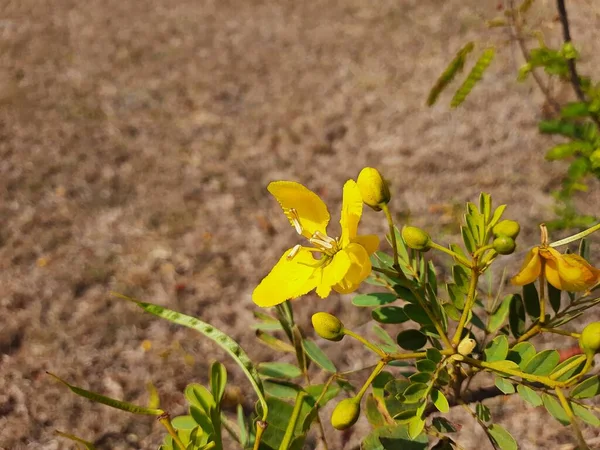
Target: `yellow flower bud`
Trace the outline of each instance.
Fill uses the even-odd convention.
[[[512,254],[515,250],[516,246],[514,239],[506,235],[499,235],[493,242],[493,247],[495,251],[499,254],[504,255]]]
[[[389,188],[387,183],[383,178],[378,170],[370,167],[367,167],[362,169],[357,178],[357,183],[364,203],[376,211],[380,211],[383,205],[387,204],[391,199]]]
[[[403,239],[407,246],[413,249],[424,252],[428,251],[430,249],[431,239],[428,233],[416,227],[408,226],[404,226],[401,233]]]
[[[347,398],[338,403],[333,412],[331,418],[331,423],[334,428],[338,430],[345,430],[355,424],[359,417],[360,413],[360,401],[355,398]]]
[[[338,318],[328,313],[322,312],[318,312],[313,315],[311,320],[316,333],[322,338],[333,341],[339,341],[344,337],[343,324]]]
[[[473,338],[465,337],[459,344],[457,350],[459,354],[465,356],[469,356],[475,348],[476,346],[476,342]]]
[[[516,239],[520,231],[520,226],[517,221],[509,220],[503,220],[496,224],[493,228],[493,233],[495,237],[502,235],[507,236],[513,239]]]
[[[580,336],[579,341],[579,345],[586,355],[590,354],[592,355],[596,353],[600,350],[600,322],[594,322],[587,325],[584,329]]]

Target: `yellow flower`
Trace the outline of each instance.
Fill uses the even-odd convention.
[[[287,250],[270,272],[255,289],[252,295],[253,302],[262,307],[274,306],[289,299],[296,298],[313,290],[322,298],[328,297],[332,289],[341,293],[354,292],[371,271],[370,255],[376,250],[379,244],[378,236],[371,235],[357,235],[357,227],[362,214],[363,203],[359,188],[354,180],[349,180],[344,184],[341,218],[341,236],[337,238],[328,237],[326,230],[330,217],[326,205],[316,194],[299,183],[287,181],[277,181],[269,184],[268,189],[281,205],[284,213],[297,233],[307,238],[311,246],[297,245]]]
[[[546,246],[537,246],[530,250],[520,271],[511,281],[516,285],[523,285],[531,283],[540,276],[542,267],[542,258],[544,261],[544,269],[545,276],[549,283],[558,289],[571,292],[584,291],[590,289],[600,281],[600,270],[592,266],[584,259],[578,255],[572,254],[562,254],[553,248]]]

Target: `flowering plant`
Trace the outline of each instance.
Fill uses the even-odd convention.
[[[493,209],[491,196],[481,193],[478,206],[468,202],[461,231],[464,245],[441,246],[424,230],[408,226],[397,229],[388,204],[391,195],[385,179],[371,167],[344,184],[339,238],[328,236],[329,212],[319,196],[297,182],[275,181],[268,187],[298,234],[309,240],[310,246],[296,245],[288,249],[253,292],[252,298],[259,307],[272,308],[271,312],[257,312],[257,338],[281,354],[294,354],[295,364],[277,361],[254,364],[233,338],[201,320],[152,304],[128,299],[146,311],[180,325],[194,329],[217,343],[235,360],[256,392],[256,408],[249,412],[239,404],[235,422],[221,407],[227,384],[227,371],[218,361],[211,366],[209,387],[193,383],[184,390],[190,413],[172,418],[155,403],[145,408],[93,393],[56,378],[77,394],[105,404],[139,414],[156,415],[167,431],[161,450],[221,449],[233,447],[272,450],[299,449],[318,440],[322,448],[329,448],[324,410],[330,401],[337,402],[328,419],[334,430],[349,430],[363,414],[373,430],[361,441],[364,450],[400,448],[410,443],[411,448],[461,449],[459,426],[443,416],[456,406],[464,407],[485,432],[495,449],[517,449],[517,443],[504,427],[494,422],[484,401],[488,396],[516,394],[534,406],[543,406],[558,422],[571,427],[580,449],[588,448],[581,424],[600,425],[594,406],[586,401],[600,393],[600,377],[588,375],[595,355],[600,349],[600,322],[587,325],[580,334],[564,327],[599,302],[600,271],[589,262],[590,252],[584,238],[600,228],[600,224],[558,242],[550,242],[543,224],[541,244],[528,251],[522,270],[511,279],[522,291],[502,295],[504,283],[487,292],[480,287],[480,279],[506,254],[514,253],[520,228],[516,221],[503,219],[505,204]],[[322,310],[311,317],[315,334],[342,347],[346,336],[363,344],[374,356],[359,370],[339,369],[321,347],[324,341],[310,339],[311,330],[302,330],[294,318],[293,300],[314,290],[323,299],[335,291],[346,294],[356,291],[363,282],[376,286],[375,292],[355,295],[350,302],[357,307],[370,310],[375,340],[347,328],[340,319]],[[364,202],[375,211],[383,211],[389,227],[390,254],[379,250],[377,236],[357,234]],[[547,332],[578,342],[582,351],[563,360],[556,349],[537,351],[531,341]],[[428,251],[438,251],[450,257],[452,277],[441,279]],[[580,240],[579,254],[558,252],[557,248]],[[474,377],[496,386],[483,392],[471,388]],[[362,384],[355,386],[355,377],[365,370]],[[81,439],[63,432],[64,436],[93,447]]]

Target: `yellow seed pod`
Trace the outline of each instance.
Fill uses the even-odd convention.
[[[322,312],[318,312],[313,315],[311,320],[316,333],[323,338],[332,341],[339,341],[344,337],[343,324],[338,318],[328,313]]]
[[[511,254],[515,251],[516,245],[514,239],[506,235],[499,235],[493,242],[493,247],[495,251],[499,254],[503,255],[507,255]]]
[[[587,325],[582,332],[579,339],[579,345],[586,355],[592,355],[600,351],[600,322],[594,322]]]
[[[380,211],[383,205],[387,204],[390,200],[391,196],[387,182],[383,178],[377,169],[369,167],[365,167],[360,172],[357,179],[357,184],[359,188],[363,202],[376,211]]]
[[[338,430],[344,430],[354,425],[358,419],[360,414],[360,401],[355,398],[348,398],[339,402],[332,413],[331,419],[331,423],[334,428]]]
[[[493,234],[497,237],[501,235],[507,236],[513,239],[516,239],[520,231],[520,226],[518,222],[511,220],[503,220],[496,224],[493,228]]]
[[[401,233],[403,239],[407,246],[411,248],[423,252],[427,252],[430,248],[431,242],[431,238],[429,234],[419,228],[410,226],[404,226]]]
[[[469,356],[475,348],[476,346],[476,342],[473,338],[465,337],[459,344],[457,350],[459,354],[465,356]]]

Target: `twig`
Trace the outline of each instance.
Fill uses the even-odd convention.
[[[576,62],[574,58],[567,59],[570,76],[570,80],[577,97],[582,102],[588,102],[582,88],[576,66]],[[572,42],[567,12],[564,0],[557,0],[557,6],[559,17],[563,30],[563,37],[565,44]],[[590,116],[597,126],[600,128],[600,120],[596,114],[590,114]]]
[[[511,30],[514,38],[517,42],[524,58],[527,63],[530,59],[529,52],[523,38],[522,27],[518,17],[519,13],[514,9],[514,0],[511,0],[509,5],[511,10],[516,12],[511,14],[512,24]],[[535,68],[530,72],[534,80],[545,97],[548,103],[557,115],[561,110],[561,106],[553,97],[548,87],[543,82]]]

